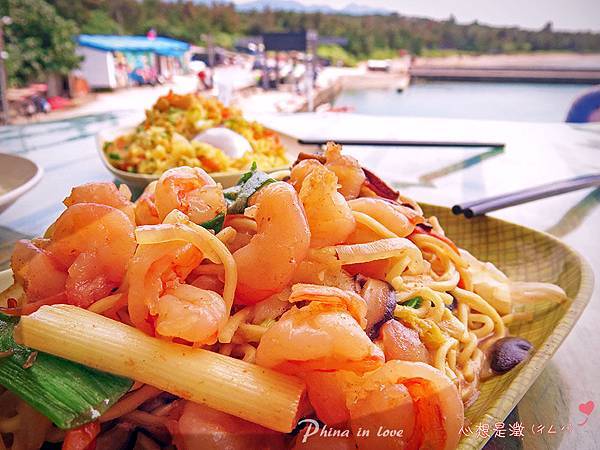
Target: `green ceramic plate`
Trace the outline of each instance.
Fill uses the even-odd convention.
[[[487,423],[492,431],[495,423],[503,421],[517,404],[543,370],[545,366],[574,326],[590,299],[593,287],[593,273],[587,262],[575,251],[559,240],[548,234],[494,218],[484,217],[466,219],[462,216],[456,216],[447,208],[431,205],[421,204],[426,214],[437,216],[446,233],[458,246],[467,250],[480,260],[492,262],[512,279],[518,281],[537,281],[557,284],[564,289],[571,301],[558,306],[552,302],[541,302],[526,309],[534,314],[534,321],[509,327],[511,334],[526,338],[534,344],[536,351],[532,358],[518,370],[490,379],[482,384],[480,398],[464,413],[473,430],[478,423]],[[460,450],[481,449],[488,439],[473,434],[463,437],[459,446]]]
[[[557,284],[565,290],[571,301],[561,305],[539,303],[529,308],[535,316],[532,322],[519,324],[510,329],[512,334],[527,338],[534,344],[536,351],[532,358],[519,369],[482,383],[480,398],[466,411],[466,418],[470,424],[488,423],[491,430],[496,422],[503,421],[527,391],[573,327],[590,299],[593,285],[592,270],[579,254],[551,235],[497,219],[480,217],[468,220],[454,215],[448,208],[430,205],[422,205],[427,215],[436,215],[450,238],[481,260],[492,262],[514,280],[548,282]],[[481,449],[487,439],[471,434],[460,441],[459,450]],[[11,271],[0,272],[0,292],[12,283]]]

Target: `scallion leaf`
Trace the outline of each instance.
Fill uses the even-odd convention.
[[[234,201],[237,197],[241,189],[241,185],[236,185],[226,189],[223,191],[225,199],[230,203]]]
[[[0,314],[0,353],[4,352],[13,353],[0,359],[0,384],[17,395],[35,409],[47,417],[61,429],[71,429],[96,419],[128,391],[133,384],[131,380],[103,372],[44,353],[39,352],[30,368],[24,368],[28,359],[31,363],[33,350],[15,343],[13,337],[13,329],[20,319]]]
[[[248,172],[244,173],[240,178],[237,183],[238,187],[244,184],[257,170],[257,165],[255,161],[254,160]]]
[[[214,218],[210,220],[200,224],[203,228],[210,230],[212,230],[216,233],[220,232],[222,230],[224,222],[225,217],[225,213],[220,213]]]
[[[263,187],[268,184],[276,181],[264,172],[257,170],[256,163],[253,163],[249,172],[246,172],[240,179],[237,185],[225,190],[224,194],[229,204],[228,210],[228,214],[241,214],[247,206],[249,198],[255,193]]]
[[[423,299],[422,297],[418,296],[401,303],[402,306],[405,306],[417,309],[421,306]]]

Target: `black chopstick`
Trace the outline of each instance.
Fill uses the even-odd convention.
[[[319,139],[298,139],[298,143],[302,145],[320,146],[325,145],[330,141],[333,141],[340,145],[355,146],[397,146],[420,147],[504,147],[505,143],[493,142],[488,142],[468,141],[464,142],[458,141],[421,141],[399,140],[349,140],[339,139],[341,140],[329,139],[325,140]]]
[[[452,208],[453,213],[457,215],[462,213],[468,218],[485,214],[485,213],[528,202],[559,195],[570,192],[589,187],[600,186],[600,174],[593,174],[576,177],[571,179],[546,184],[484,199],[455,205]]]

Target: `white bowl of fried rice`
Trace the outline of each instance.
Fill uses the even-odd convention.
[[[258,123],[244,119],[238,110],[225,107],[215,99],[201,97],[194,94],[180,95],[170,93],[159,98],[154,106],[146,112],[146,119],[138,125],[107,129],[98,133],[96,138],[98,152],[105,167],[118,179],[135,188],[143,188],[170,168],[182,166],[200,167],[226,188],[236,183],[241,175],[254,163],[264,172],[274,172],[288,168],[300,151],[300,147],[295,139],[272,130]],[[246,139],[251,149],[241,155],[196,139],[199,134],[218,127],[226,128]]]

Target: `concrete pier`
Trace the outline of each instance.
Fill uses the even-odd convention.
[[[586,53],[526,53],[524,54],[473,55],[456,55],[438,58],[416,58],[411,65],[409,72],[413,79],[452,81],[511,82],[549,83],[590,84],[600,83],[600,54]]]
[[[409,72],[412,79],[417,80],[452,81],[506,82],[553,83],[584,84],[593,84],[600,83],[600,69],[579,69],[507,67],[435,67],[418,66],[410,68]]]

